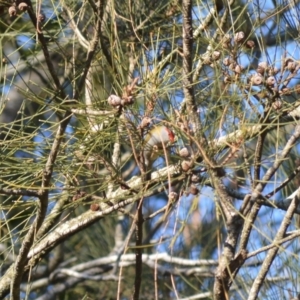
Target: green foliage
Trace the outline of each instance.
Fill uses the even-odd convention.
[[[28,299],[43,299],[53,291],[52,299],[184,299],[194,295],[208,299],[265,299],[294,297],[299,289],[297,281],[298,230],[286,233],[294,214],[300,213],[297,207],[292,212],[292,199],[283,199],[299,186],[298,108],[299,81],[298,4],[281,2],[195,1],[190,6],[188,1],[101,1],[79,2],[0,2],[0,80],[2,85],[0,108],[0,210],[0,254],[1,260],[0,299],[10,293],[12,299],[18,299],[20,285]],[[177,135],[176,143],[161,143],[158,152],[160,158],[151,166],[145,166],[143,155],[146,134],[157,125],[167,126]],[[278,249],[269,265],[267,278],[261,281],[260,289],[254,290],[256,281],[264,271],[263,262],[273,249]],[[145,258],[142,274],[138,272],[142,251]],[[137,292],[138,278],[142,278],[141,291]],[[291,237],[288,245],[281,239]],[[261,248],[274,243],[270,250]],[[13,271],[8,267],[18,265]]]

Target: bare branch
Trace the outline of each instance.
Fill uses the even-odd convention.
[[[248,299],[253,300],[257,299],[257,297],[266,276],[270,269],[270,267],[275,258],[278,251],[279,251],[279,247],[278,246],[270,249],[262,265],[261,269],[259,273],[256,277],[250,290]],[[290,224],[291,220],[298,205],[300,200],[300,189],[298,189],[297,194],[292,201],[288,210],[274,239],[274,244],[275,244],[284,238],[286,231]]]
[[[16,189],[4,188],[0,188],[0,194],[8,195],[23,196],[28,196],[37,197],[39,196],[38,191],[39,190],[22,189]]]

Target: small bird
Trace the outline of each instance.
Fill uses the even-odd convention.
[[[145,139],[145,144],[144,148],[143,153],[145,164],[146,168],[147,167],[151,166],[154,161],[158,158],[159,154],[159,150],[161,150],[165,148],[169,145],[175,142],[175,135],[172,130],[167,127],[163,125],[162,125],[154,127],[146,136]]]

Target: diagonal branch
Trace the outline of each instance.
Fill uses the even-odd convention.
[[[41,188],[39,192],[39,199],[40,201],[37,212],[37,216],[25,237],[15,263],[7,272],[7,277],[11,277],[11,300],[20,300],[20,286],[22,277],[24,272],[24,268],[28,260],[27,256],[33,242],[34,238],[42,224],[45,218],[48,205],[48,200],[49,188],[53,172],[54,165],[67,127],[72,115],[72,111],[66,111],[63,119],[60,123],[44,169]],[[81,93],[93,58],[96,52],[101,28],[101,18],[103,14],[103,2],[100,1],[97,11],[95,14],[96,22],[96,29],[88,51],[84,70],[74,95],[73,98],[78,99]],[[57,91],[63,100],[66,97],[61,86],[50,58],[50,56],[45,39],[41,31],[37,30],[38,39],[41,43],[47,65],[54,81]],[[28,11],[29,15],[33,23],[37,25],[37,20],[35,14],[32,9],[32,5],[31,2]]]
[[[43,33],[39,30],[37,30],[36,33],[42,49],[47,66],[55,85],[55,89],[58,94],[62,100],[66,98],[66,96],[62,87],[60,83],[59,78],[56,71],[51,59],[50,53],[48,47],[48,45]],[[36,15],[34,12],[33,7],[31,0],[28,0],[28,9],[27,11],[30,18],[34,26],[36,27],[38,23]]]
[[[247,205],[241,209],[241,214],[247,216],[243,230],[240,243],[240,249],[245,250],[248,243],[249,236],[251,232],[253,222],[255,220],[261,205],[258,201],[260,197],[263,190],[269,181],[278,169],[291,150],[299,139],[300,137],[300,128],[299,124],[296,128],[294,133],[289,140],[283,150],[281,154],[277,158],[274,163],[267,171],[263,177],[261,181],[256,187],[254,191],[252,192],[250,200]]]
[[[188,112],[193,116],[193,122],[195,123],[198,118],[197,113],[197,107],[195,103],[194,91],[193,87],[192,76],[192,64],[193,38],[192,15],[192,0],[183,0],[182,4],[183,20],[183,35],[182,33],[183,41],[183,76],[182,83],[183,81],[184,103],[186,104]]]
[[[269,270],[271,265],[275,258],[279,250],[278,244],[275,248],[270,249],[262,265],[261,269],[259,273],[256,277],[250,290],[248,300],[253,300],[257,299],[260,290],[264,282],[266,276]],[[290,224],[293,217],[295,211],[299,203],[300,199],[300,189],[298,189],[297,193],[291,203],[289,209],[288,209],[279,229],[276,235],[273,243],[275,244],[283,239],[285,235],[286,231]]]

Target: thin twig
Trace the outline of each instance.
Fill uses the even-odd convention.
[[[142,246],[143,236],[143,215],[142,211],[143,205],[142,206],[144,197],[142,199],[137,202],[137,210],[136,215],[137,215],[135,223],[136,243],[135,253],[136,257],[135,268],[135,280],[134,285],[133,300],[138,300],[142,281],[142,265],[143,267],[142,260],[143,250]]]
[[[300,166],[296,168],[280,185],[271,192],[264,196],[264,197],[268,199],[272,197],[274,195],[279,191],[281,190],[289,183],[299,174],[300,170]]]
[[[187,107],[187,109],[192,118],[192,122],[195,130],[198,130],[200,125],[197,123],[199,123],[197,111],[197,107],[195,101],[193,85],[192,76],[192,66],[193,38],[192,15],[192,0],[182,0],[183,27],[182,25],[183,31],[182,35],[183,41],[183,76],[182,81],[183,83],[184,101]]]
[[[259,292],[261,288],[272,263],[274,260],[279,250],[278,243],[277,246],[270,249],[262,265],[259,273],[256,277],[250,290],[248,300],[256,300]],[[300,201],[300,188],[291,203],[289,209],[288,209],[279,229],[278,230],[276,235],[274,239],[274,244],[281,241],[283,239],[287,229],[289,227],[291,220],[298,205]]]
[[[300,230],[295,230],[297,231],[290,232],[285,235],[287,237],[285,237],[280,240],[274,241],[270,244],[259,249],[254,251],[247,254],[247,259],[248,259],[261,253],[271,249],[275,247],[279,247],[282,244],[295,239],[296,237],[297,239],[300,235]]]
[[[60,123],[45,166],[43,174],[41,188],[39,191],[39,197],[40,203],[38,207],[36,219],[34,221],[23,241],[22,245],[15,263],[13,266],[13,272],[11,280],[11,300],[20,300],[20,286],[25,266],[28,260],[27,255],[33,242],[35,236],[42,224],[46,215],[48,203],[49,186],[51,181],[54,165],[66,129],[72,115],[71,111],[67,111]],[[77,90],[75,92],[74,99],[78,99],[83,87],[88,72],[97,47],[99,36],[99,31],[101,27],[101,5],[99,5],[98,14],[94,16],[97,20],[97,24],[94,36],[91,42],[83,74],[79,82]],[[58,92],[62,99],[65,99],[65,95],[61,86],[55,70],[50,58],[50,56],[45,39],[41,31],[37,30],[37,34],[38,38],[41,43],[46,62]],[[37,19],[35,14],[32,9],[32,4],[29,0],[29,6],[28,13],[34,25],[37,24]]]
[[[60,83],[59,77],[57,76],[57,72],[52,62],[52,61],[48,47],[48,44],[43,34],[40,30],[37,30],[37,35],[38,39],[41,44],[41,46],[48,69],[54,82],[56,88],[55,89],[62,100],[63,100],[67,97],[66,96],[62,87]],[[32,6],[31,0],[28,0],[28,9],[27,11],[30,18],[34,26],[36,27],[38,23],[36,15],[32,9],[33,5]]]
[[[271,167],[267,171],[260,182],[251,194],[250,202],[241,213],[242,215],[247,216],[243,230],[240,243],[240,249],[246,249],[248,242],[249,237],[252,229],[252,226],[261,206],[261,203],[257,202],[260,197],[263,190],[269,181],[281,165],[292,149],[300,137],[300,126],[298,125],[295,129],[294,133],[286,144],[280,156],[279,154]]]
[[[71,109],[71,112],[75,114],[89,116],[89,115],[96,116],[108,116],[113,115],[116,113],[113,111],[102,111],[104,110],[99,111],[88,108],[84,109]]]
[[[63,5],[63,9],[66,10],[67,13],[69,17],[70,21],[70,25],[75,34],[76,35],[79,42],[81,46],[82,46],[86,49],[90,48],[89,47],[89,42],[82,34],[74,20],[74,16],[70,9],[65,5]]]
[[[38,191],[39,190],[22,189],[16,189],[4,188],[0,188],[0,194],[8,195],[23,196],[28,196],[37,197],[39,196]]]

